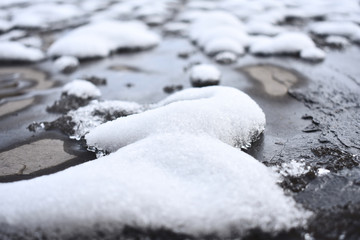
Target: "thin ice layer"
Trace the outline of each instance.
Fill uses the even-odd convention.
[[[4,184],[0,184],[0,222],[16,226],[26,226],[31,230],[55,232],[57,237],[67,232],[80,231],[86,227],[102,226],[111,231],[112,227],[120,228],[125,225],[137,228],[170,229],[175,232],[197,235],[208,234],[226,235],[233,233],[244,234],[247,230],[255,228],[271,232],[288,229],[303,224],[309,213],[299,209],[294,200],[284,195],[280,187],[275,184],[276,179],[270,170],[250,156],[214,138],[204,135],[199,136],[185,133],[166,134],[154,135],[129,145],[105,157],[66,170],[49,176],[40,177],[33,180]]]
[[[233,146],[248,147],[253,140],[264,130],[265,124],[265,115],[261,109],[248,95],[234,88],[215,86],[198,89],[187,89],[176,93],[172,95],[155,105],[153,109],[137,114],[122,118],[103,124],[91,131],[86,137],[88,145],[111,152],[115,151],[119,148],[135,142],[152,135],[163,133],[190,133],[196,135],[208,135],[219,139],[224,142]]]
[[[143,23],[136,21],[130,21],[126,22],[118,21],[112,21],[101,21],[77,28],[54,42],[49,48],[48,53],[53,56],[60,56],[67,55],[79,58],[104,57],[108,56],[112,52],[121,49],[141,49],[153,47],[160,42],[159,36],[151,32]]]

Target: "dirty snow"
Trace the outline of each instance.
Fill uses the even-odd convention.
[[[112,52],[121,49],[141,49],[153,47],[160,42],[159,36],[148,30],[148,29],[143,23],[136,21],[130,21],[126,22],[118,21],[99,21],[73,30],[56,41],[50,46],[48,53],[53,56],[57,56],[70,55],[79,58],[104,57],[108,56]]]
[[[27,47],[22,44],[17,42],[5,41],[0,41],[0,60],[3,61],[21,61],[36,62],[44,59],[45,57],[44,53],[40,50],[35,48]]]
[[[97,98],[101,96],[101,93],[99,89],[93,84],[88,81],[79,79],[77,79],[65,85],[62,89],[62,93],[66,93],[68,95],[73,95],[77,97],[85,99],[90,98]]]

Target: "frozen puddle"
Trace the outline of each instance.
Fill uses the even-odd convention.
[[[30,180],[0,185],[0,223],[10,227],[33,231],[40,231],[46,236],[59,236],[68,237],[77,232],[84,232],[96,226],[102,226],[109,231],[121,230],[125,226],[143,229],[167,229],[174,232],[198,236],[213,234],[220,236],[228,236],[234,233],[240,236],[255,228],[272,233],[304,225],[310,213],[300,208],[291,197],[285,196],[282,189],[276,184],[277,178],[271,170],[250,156],[234,146],[247,147],[264,130],[265,117],[261,109],[250,97],[238,90],[232,88],[215,86],[197,89],[189,89],[178,92],[151,106],[145,111],[102,124],[92,129],[85,137],[89,146],[111,153],[94,161],[85,163],[54,174]]]

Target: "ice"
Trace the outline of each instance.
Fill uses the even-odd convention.
[[[70,72],[74,70],[78,67],[79,63],[78,59],[74,57],[70,56],[63,56],[55,60],[54,65],[57,70],[61,72]]]
[[[266,55],[275,54],[296,54],[300,53],[300,56],[309,59],[315,58],[316,59],[321,59],[325,57],[325,53],[321,50],[316,48],[316,46],[312,40],[305,34],[298,32],[287,32],[278,35],[272,38],[267,38],[263,37],[253,42],[250,47],[250,52],[254,54],[262,54]]]
[[[97,100],[93,100],[88,106],[82,107],[76,110],[71,111],[67,113],[67,116],[71,117],[71,121],[75,124],[74,129],[74,134],[71,138],[79,139],[85,136],[88,132],[101,124],[114,119],[125,116],[138,113],[144,111],[144,107],[134,102],[116,101],[110,101],[98,102]]]
[[[233,88],[227,87],[214,86],[210,87],[188,89],[175,93],[164,100],[153,106],[153,109],[137,114],[122,118],[103,124],[91,131],[86,137],[88,145],[93,146],[101,150],[112,152],[122,147],[139,140],[155,134],[177,132],[213,136],[230,145],[247,148],[251,143],[264,130],[265,124],[265,116],[261,109],[249,96],[242,92]]]
[[[152,47],[156,45],[160,42],[159,36],[151,32],[143,23],[136,21],[100,21],[84,26],[78,28],[63,36],[50,46],[48,53],[53,56],[62,56],[67,55],[79,58],[103,57],[108,56],[111,52],[122,49],[143,49]]]
[[[215,85],[219,84],[221,76],[221,74],[219,70],[213,65],[209,64],[200,64],[192,67],[190,71],[190,79],[193,85],[196,86],[200,86],[198,87],[209,85]]]
[[[66,93],[68,95],[73,95],[77,97],[85,99],[90,98],[97,98],[101,96],[101,93],[99,89],[93,84],[88,81],[79,79],[77,79],[65,85],[62,89],[62,93]]]
[[[0,41],[0,60],[5,61],[21,61],[36,62],[44,59],[44,54],[41,50],[34,48],[27,47],[22,44],[17,42],[5,41]]]
[[[11,12],[12,18],[12,22],[15,26],[19,27],[28,28],[42,28],[49,27],[53,23],[64,21],[80,16],[84,14],[80,9],[73,5],[69,4],[42,3],[40,4],[33,4],[29,6],[22,8],[16,8]]]
[[[300,176],[309,172],[310,171],[310,167],[306,165],[305,161],[303,159],[300,161],[292,160],[289,162],[285,162],[277,169],[276,170],[283,176],[299,177]]]
[[[320,22],[310,25],[310,31],[320,35],[335,35],[347,37],[356,42],[360,42],[360,26],[356,24],[351,22],[347,22],[335,21],[333,22],[329,21],[327,22]]]
[[[0,184],[0,222],[17,226],[26,226],[30,229],[39,232],[44,229],[51,232],[56,230],[57,237],[72,231],[79,231],[101,226],[110,231],[114,228],[118,229],[125,226],[148,229],[170,229],[175,232],[198,236],[209,234],[228,236],[232,233],[244,234],[249,229],[259,228],[264,231],[275,232],[304,224],[310,213],[300,209],[290,197],[285,196],[280,187],[275,184],[275,177],[266,167],[248,155],[209,136],[176,133],[155,135],[138,141],[120,149],[116,152],[96,160],[63,171],[49,176],[40,177],[33,180],[4,184]]]

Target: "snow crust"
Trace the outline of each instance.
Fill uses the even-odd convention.
[[[143,23],[136,21],[112,21],[99,21],[76,29],[67,34],[56,41],[49,48],[48,53],[52,56],[59,56],[68,55],[80,58],[103,57],[107,56],[113,51],[121,49],[142,49],[152,47],[156,45],[160,42],[159,36],[149,31]]]
[[[35,48],[27,47],[22,44],[17,42],[7,41],[0,41],[0,60],[7,61],[23,61],[36,62],[44,59],[45,58],[44,53],[40,50]]]
[[[73,95],[77,97],[85,99],[90,98],[96,98],[101,96],[101,93],[99,89],[93,84],[88,81],[84,80],[78,79],[67,84],[62,88],[62,92],[67,94],[68,95]]]

